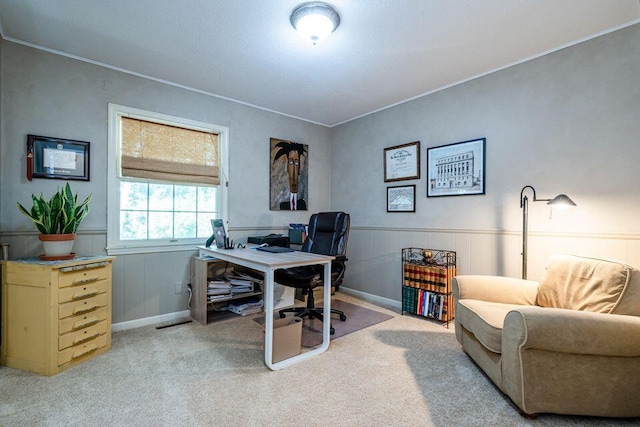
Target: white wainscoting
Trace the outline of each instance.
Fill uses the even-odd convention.
[[[349,239],[347,269],[344,286],[352,290],[400,301],[401,295],[401,249],[408,247],[428,248],[457,251],[457,274],[503,275],[513,277],[521,277],[521,233],[517,232],[486,230],[444,230],[362,227],[352,226]],[[619,261],[640,267],[640,236],[626,235],[577,235],[542,233],[530,233],[528,241],[528,279],[539,280],[542,276],[546,262],[553,253],[565,253]]]
[[[399,307],[401,292],[401,249],[407,247],[429,248],[457,251],[457,274],[483,274],[521,277],[521,233],[513,231],[475,230],[449,230],[418,228],[388,228],[352,226],[349,237],[347,271],[343,286],[346,291],[384,305]],[[189,251],[126,255],[118,256],[113,266],[113,309],[112,322],[125,328],[173,319],[176,313],[183,315],[188,308],[189,265],[191,256],[197,254]],[[544,233],[529,233],[528,279],[537,280],[543,275],[545,262],[553,253],[567,253],[616,260],[640,267],[640,235],[584,235]],[[0,236],[2,241],[10,244],[10,259],[36,256],[43,251],[37,233],[5,233]],[[74,245],[74,252],[84,255],[106,255],[106,231],[80,231]],[[246,236],[287,232],[282,227],[232,228],[229,234],[238,242],[246,242]],[[181,293],[175,293],[175,282],[183,283]]]

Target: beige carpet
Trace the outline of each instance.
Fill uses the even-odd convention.
[[[345,295],[341,292],[336,298],[395,315],[392,319],[355,332],[332,342],[326,353],[279,371],[270,371],[263,364],[262,329],[252,318],[238,317],[203,326],[195,322],[159,330],[152,326],[114,333],[112,351],[53,377],[45,377],[0,366],[0,426],[29,426],[385,426],[570,426],[639,425],[640,420],[620,420],[544,415],[532,422],[521,417],[508,399],[499,392],[462,351],[452,331],[434,322],[391,312]]]

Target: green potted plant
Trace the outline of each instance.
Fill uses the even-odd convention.
[[[17,202],[18,209],[34,223],[41,234],[39,238],[43,243],[45,253],[39,257],[49,260],[73,258],[72,249],[76,232],[80,223],[89,212],[89,203],[93,195],[91,193],[82,203],[78,204],[77,192],[74,196],[68,182],[64,187],[53,195],[47,202],[42,195],[38,198],[32,194],[33,206],[30,211]]]

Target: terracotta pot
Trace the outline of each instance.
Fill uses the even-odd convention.
[[[64,259],[72,255],[72,250],[75,238],[75,234],[40,234],[39,238],[42,242],[44,247],[44,256],[48,259]]]

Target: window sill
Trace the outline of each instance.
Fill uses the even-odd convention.
[[[197,251],[197,245],[204,245],[204,241],[200,243],[179,244],[173,245],[137,246],[117,246],[107,247],[106,250],[108,255],[119,255],[138,254],[155,253],[170,252]]]

